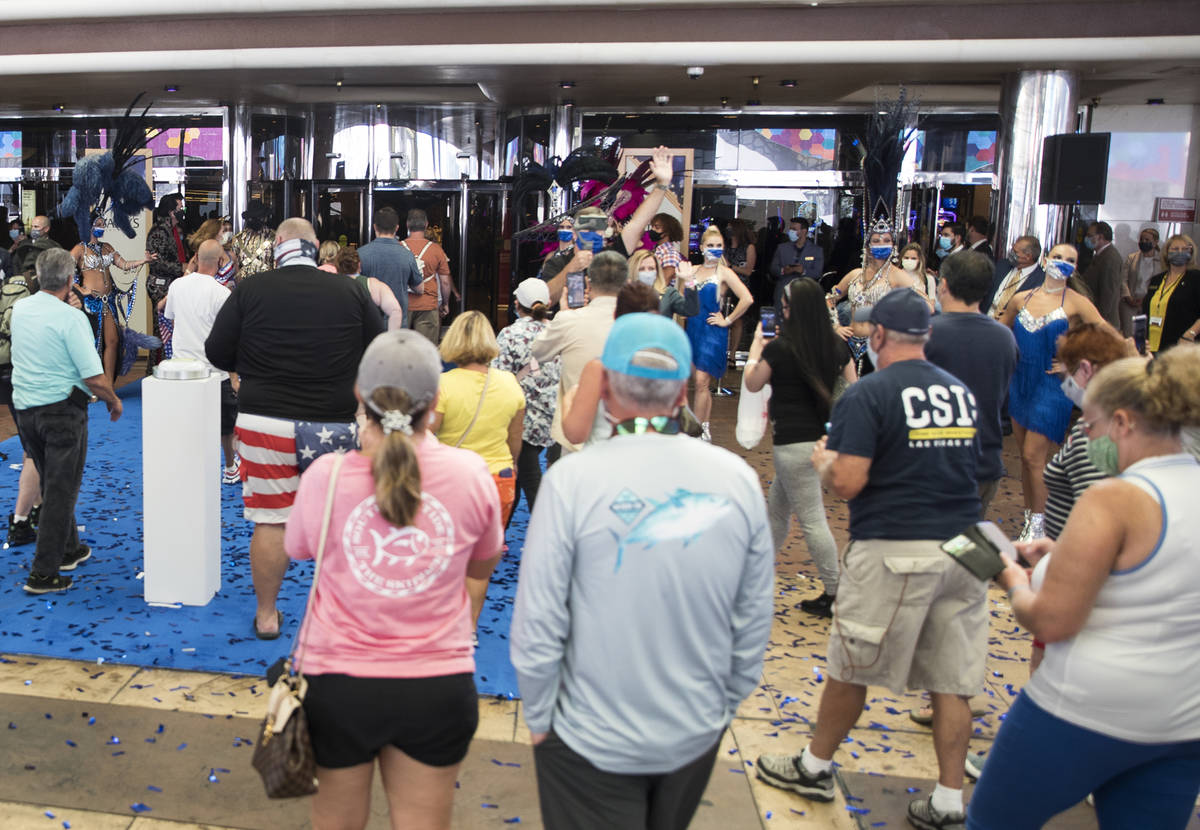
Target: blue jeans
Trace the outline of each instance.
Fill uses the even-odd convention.
[[[1200,740],[1163,744],[1138,744],[1114,738],[1069,723],[1044,711],[1023,692],[1012,705],[998,734],[968,808],[967,830],[1019,830],[1042,827],[1050,818],[1094,794],[1096,813],[1101,830],[1183,830],[1188,823],[1200,786]]]

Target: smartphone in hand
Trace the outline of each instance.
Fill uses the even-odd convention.
[[[585,306],[585,277],[583,273],[573,273],[567,275],[568,307],[573,309]]]
[[[1144,314],[1141,314],[1132,316],[1132,321],[1133,337],[1139,354],[1145,355],[1148,335],[1148,317]]]
[[[763,339],[769,339],[775,337],[777,332],[775,307],[765,306],[760,309],[760,319]]]

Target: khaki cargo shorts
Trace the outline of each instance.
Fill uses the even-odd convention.
[[[842,553],[841,570],[827,655],[829,675],[844,683],[884,686],[899,694],[911,689],[968,696],[978,694],[984,685],[988,622],[985,584],[939,549],[942,540],[853,540]]]

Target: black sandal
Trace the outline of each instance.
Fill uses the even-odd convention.
[[[277,610],[277,618],[279,629],[273,632],[263,632],[258,629],[256,617],[252,619],[252,628],[256,637],[261,640],[272,640],[277,639],[281,636],[283,616],[282,612]]]

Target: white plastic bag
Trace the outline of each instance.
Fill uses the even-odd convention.
[[[743,374],[741,390],[739,398],[735,434],[737,442],[746,450],[752,449],[759,444],[765,433],[769,419],[768,404],[771,394],[771,385],[766,383],[759,392],[750,392],[745,385],[745,374]]]

